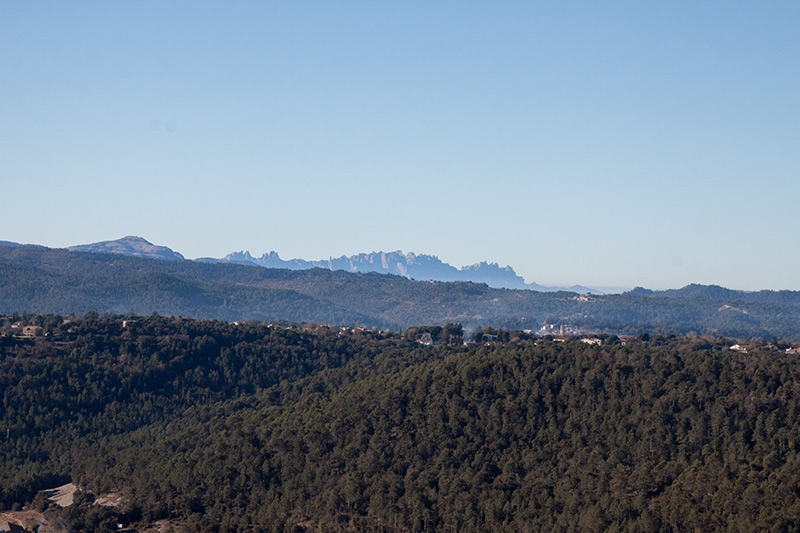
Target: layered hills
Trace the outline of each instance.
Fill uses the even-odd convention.
[[[293,270],[304,270],[314,268],[352,272],[372,272],[397,275],[410,279],[444,281],[468,281],[486,284],[494,288],[527,289],[541,291],[569,290],[575,292],[601,294],[602,290],[576,285],[569,287],[554,287],[528,283],[509,266],[502,267],[495,263],[482,261],[473,265],[457,268],[432,255],[409,253],[405,254],[401,251],[364,253],[323,260],[282,259],[276,251],[270,251],[256,258],[247,251],[237,251],[229,254],[222,258],[199,258],[199,262],[214,263],[232,263]],[[102,253],[109,253],[168,260],[184,260],[184,256],[167,247],[154,245],[140,237],[128,236],[121,239],[69,247],[68,250]]]
[[[652,291],[638,289],[628,293],[590,296],[569,292],[542,292],[491,288],[486,283],[417,281],[400,276],[314,268],[307,270],[275,269],[242,264],[155,260],[118,254],[103,254],[22,246],[0,246],[0,313],[28,312],[64,314],[88,312],[149,314],[155,312],[166,315],[239,321],[252,320],[333,323],[397,330],[421,324],[462,323],[467,329],[485,325],[545,332],[593,332],[634,335],[642,333],[706,334],[745,337],[800,339],[800,293],[793,291],[738,292],[718,287],[693,285],[674,291]]]

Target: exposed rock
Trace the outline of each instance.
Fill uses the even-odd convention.
[[[416,280],[455,281],[467,281],[477,283],[486,283],[489,287],[513,289],[527,289],[541,291],[567,290],[576,292],[602,294],[600,290],[576,285],[569,288],[543,286],[535,283],[528,283],[509,266],[501,267],[496,263],[482,262],[460,268],[460,269],[442,261],[436,256],[410,252],[406,254],[399,250],[391,252],[374,252],[313,261],[298,259],[284,260],[274,251],[268,252],[259,257],[254,257],[247,251],[240,251],[229,254],[219,261],[243,264],[251,264],[269,268],[281,268],[293,270],[303,270],[313,268],[320,268],[353,272],[374,272],[397,275]]]

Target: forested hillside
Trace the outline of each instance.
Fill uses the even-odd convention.
[[[537,331],[546,324],[577,331],[636,335],[643,332],[669,334],[699,334],[800,340],[800,293],[791,291],[742,292],[715,287],[692,285],[680,290],[657,292],[639,289],[620,295],[585,296],[567,292],[543,293],[526,290],[493,289],[481,283],[412,281],[399,276],[314,269],[295,271],[230,264],[211,264],[186,261],[163,261],[107,254],[84,253],[25,246],[0,246],[0,312],[73,313],[83,315],[86,311],[168,315],[236,321],[251,320],[307,322],[358,325],[379,329],[401,330],[414,325],[461,322],[467,329],[484,325]]]
[[[424,346],[398,335],[355,330],[339,335],[319,326],[281,328],[257,323],[240,324],[154,316],[128,317],[91,315],[65,323],[57,316],[25,316],[23,322],[41,324],[50,335],[34,339],[0,338],[0,389],[2,404],[0,451],[0,503],[6,507],[27,501],[45,507],[35,491],[71,480],[83,490],[78,504],[62,512],[75,532],[115,529],[118,520],[140,527],[167,516],[189,531],[328,531],[725,530],[798,530],[800,523],[800,364],[797,355],[774,351],[764,343],[751,343],[749,354],[728,350],[732,341],[716,337],[641,336],[624,344],[610,336],[600,345],[588,345],[575,338],[563,342],[523,340],[524,335],[509,333],[505,344]],[[122,493],[126,502],[116,509],[91,505],[92,496],[111,491]]]

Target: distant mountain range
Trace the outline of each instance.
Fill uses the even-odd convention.
[[[255,265],[270,268],[283,268],[291,270],[303,270],[313,268],[322,268],[330,270],[342,270],[350,272],[373,272],[396,275],[415,280],[456,281],[468,281],[476,283],[485,283],[493,288],[526,289],[547,292],[563,290],[585,294],[589,293],[602,294],[603,291],[578,285],[567,287],[553,287],[540,285],[536,283],[528,283],[509,266],[501,267],[496,263],[484,262],[458,268],[442,261],[438,257],[424,254],[416,254],[412,252],[405,254],[401,251],[363,253],[355,255],[312,261],[301,259],[282,260],[274,250],[254,258],[248,251],[240,251],[229,254],[220,260],[204,258],[203,261],[224,262]]]
[[[302,270],[276,269],[227,261],[210,263],[184,260],[160,260],[117,253],[74,252],[35,246],[0,246],[0,313],[82,314],[88,311],[167,315],[235,321],[248,320],[308,322],[362,326],[396,330],[418,325],[443,325],[448,322],[459,322],[467,329],[487,325],[545,333],[609,333],[633,335],[645,332],[800,340],[800,291],[735,291],[716,286],[690,285],[678,290],[654,291],[638,288],[622,294],[599,295],[490,288],[484,283],[416,281],[401,276],[314,268]]]
[[[602,294],[610,292],[621,292],[625,289],[604,290],[578,285],[563,287],[545,286],[534,283],[528,283],[509,266],[501,267],[496,263],[484,262],[457,268],[431,255],[409,253],[405,254],[401,251],[364,253],[351,256],[343,256],[326,260],[282,259],[277,252],[271,251],[255,258],[247,250],[229,254],[222,258],[200,258],[195,261],[210,263],[232,263],[293,270],[303,270],[315,268],[353,272],[374,272],[401,276],[412,280],[459,281],[468,281],[476,283],[485,283],[492,288],[523,289],[545,292],[568,291],[583,294]],[[127,236],[120,239],[67,247],[71,251],[120,254],[137,257],[167,260],[185,260],[183,255],[164,246],[155,245],[140,237]]]

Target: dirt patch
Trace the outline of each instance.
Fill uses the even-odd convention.
[[[141,533],[169,533],[177,531],[181,528],[183,524],[179,521],[169,520],[163,519],[165,520],[160,520],[149,526],[138,530]]]
[[[45,490],[44,492],[47,498],[62,507],[66,507],[74,503],[74,495],[77,489],[77,488],[72,482],[65,485],[51,489]]]
[[[121,505],[124,501],[123,496],[118,493],[109,493],[100,496],[96,499],[94,503],[106,507],[117,507]]]

